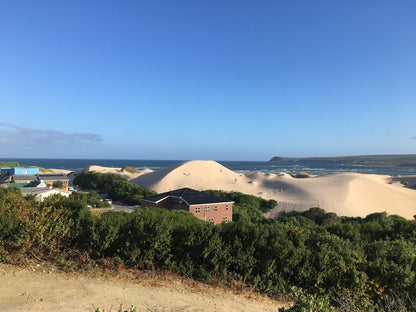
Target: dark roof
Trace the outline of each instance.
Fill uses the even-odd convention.
[[[23,175],[13,175],[12,177],[14,181],[33,181],[37,180],[37,176],[35,175],[31,175],[25,174]]]
[[[39,181],[40,180],[56,181],[59,180],[69,180],[67,175],[65,174],[38,174]]]
[[[159,201],[165,198],[170,196],[182,198],[186,202],[191,205],[205,204],[220,203],[233,203],[233,201],[225,198],[211,195],[204,192],[199,191],[188,188],[183,188],[176,190],[167,192],[143,198],[141,199],[148,201],[157,203]]]

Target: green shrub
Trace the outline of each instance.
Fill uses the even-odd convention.
[[[54,181],[52,186],[55,188],[62,188],[64,185],[62,181]]]
[[[292,286],[292,292],[291,296],[295,302],[293,306],[289,308],[279,308],[278,312],[335,312],[339,310],[330,305],[330,299],[328,295],[320,296],[312,295],[304,292],[300,289]]]
[[[47,201],[40,204],[24,198],[13,189],[0,189],[0,244],[7,248],[20,249],[33,249],[54,252],[59,244],[69,239],[72,223],[65,211],[57,209],[51,204],[55,198],[64,198],[58,195],[50,196]]]
[[[141,202],[141,198],[157,194],[153,191],[128,182],[126,178],[116,174],[103,174],[95,172],[83,172],[74,179],[74,184],[85,190],[93,190],[102,193],[107,193],[111,199],[122,202],[129,205],[139,205]]]
[[[23,198],[17,188],[0,189],[0,261],[8,262],[16,252],[53,260],[56,265],[67,271],[76,270],[78,255],[83,254],[85,259],[99,260],[112,266],[125,266],[148,270],[169,270],[179,274],[209,282],[218,282],[243,288],[248,287],[269,295],[292,294],[296,304],[288,311],[333,311],[334,306],[355,308],[348,311],[381,311],[390,307],[396,307],[391,311],[404,311],[403,307],[411,309],[416,293],[416,221],[383,214],[373,214],[365,218],[342,218],[317,208],[302,212],[283,213],[277,221],[264,218],[259,208],[264,202],[249,196],[235,194],[237,221],[216,225],[197,219],[190,212],[150,208],[139,209],[130,214],[121,212],[93,213],[87,208],[87,200],[97,200],[96,195],[78,194],[69,197],[49,196],[42,204]],[[107,189],[126,187],[123,179],[106,176],[104,180],[98,179],[93,182],[99,185],[105,180],[111,182]]]
[[[267,212],[277,206],[277,202],[274,200],[266,200],[262,198],[251,195],[245,194],[238,192],[234,192],[228,193],[223,191],[215,190],[208,190],[204,192],[212,195],[229,199],[233,201],[238,205],[245,205],[249,207],[258,209],[263,212]]]
[[[134,167],[126,166],[124,167],[123,167],[121,171],[124,172],[133,173],[131,174],[138,173],[138,169]]]

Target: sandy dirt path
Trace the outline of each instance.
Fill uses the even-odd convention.
[[[250,311],[277,311],[281,304],[268,300],[251,300],[231,292],[223,295],[211,293],[192,292],[173,285],[166,287],[145,287],[131,283],[88,278],[80,276],[73,276],[69,274],[38,270],[24,269],[10,265],[0,264],[0,311],[94,311],[98,308],[108,311],[117,311],[122,303],[123,309],[127,309],[132,305],[136,307],[137,311]]]

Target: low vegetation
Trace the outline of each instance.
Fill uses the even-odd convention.
[[[242,192],[234,192],[228,193],[223,191],[215,190],[208,190],[204,192],[212,195],[229,199],[235,202],[237,206],[237,210],[245,208],[245,210],[252,212],[258,210],[262,212],[267,212],[277,206],[277,202],[274,200],[266,200],[262,198],[251,195],[240,193]]]
[[[117,312],[136,312],[137,310],[134,306],[130,306],[130,308],[126,309],[125,309],[121,304],[117,310]],[[97,308],[93,311],[96,312],[106,312],[105,310],[100,308]]]
[[[141,198],[156,194],[154,191],[143,188],[135,184],[128,182],[126,178],[116,174],[92,172],[84,172],[77,175],[73,181],[74,184],[87,191],[95,191],[101,194],[106,193],[110,199],[130,205],[137,205],[141,204]]]
[[[310,174],[303,172],[299,172],[301,173],[294,174],[290,174],[292,177],[297,178],[310,178],[311,176]]]
[[[123,167],[121,171],[124,172],[133,173],[131,174],[138,173],[138,169],[134,167],[126,166],[124,167]]]
[[[56,188],[62,188],[64,185],[62,181],[54,181],[52,186]]]
[[[184,276],[211,283],[251,289],[272,296],[286,295],[293,298],[296,303],[289,311],[415,311],[416,283],[416,221],[377,212],[364,218],[340,217],[317,208],[302,212],[283,213],[276,221],[263,217],[261,209],[270,209],[275,203],[239,193],[226,194],[215,190],[210,192],[231,198],[236,202],[233,222],[216,225],[201,221],[185,211],[171,211],[155,208],[139,209],[132,213],[117,212],[93,213],[87,208],[86,199],[81,195],[66,197],[55,195],[41,203],[22,197],[17,188],[0,189],[0,261],[13,263],[27,256],[54,262],[65,271],[91,267],[99,262],[114,268],[132,268],[149,271],[168,271]],[[95,188],[103,187],[100,175],[94,176]]]
[[[93,208],[110,208],[113,206],[107,201],[105,201],[100,198],[97,192],[93,191],[91,192],[86,193],[78,192],[73,192],[71,196],[73,196],[77,201],[82,202],[83,205],[85,205],[89,206]]]

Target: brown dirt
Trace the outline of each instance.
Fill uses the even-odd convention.
[[[171,276],[140,277],[134,272],[127,272],[115,274],[96,273],[92,274],[68,273],[61,272],[48,265],[32,264],[24,268],[0,263],[0,311],[94,311],[98,308],[107,311],[118,311],[121,304],[125,311],[132,305],[139,311],[276,311],[279,307],[288,306],[288,303],[273,300],[255,293],[242,291],[238,293],[228,289],[210,286],[191,280],[183,279]]]

